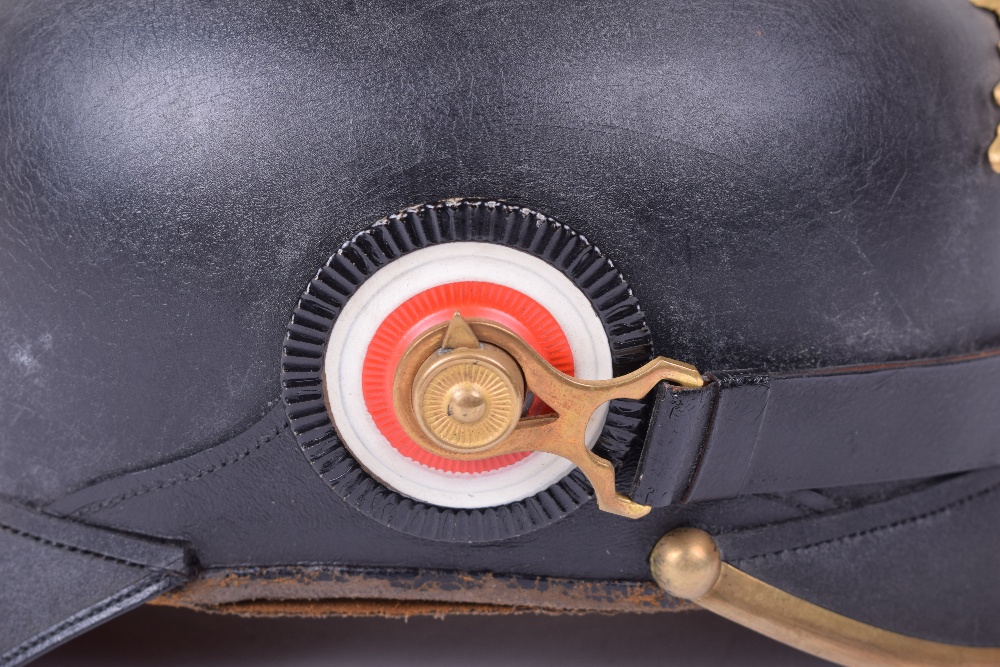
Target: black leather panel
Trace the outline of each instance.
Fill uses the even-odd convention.
[[[646,439],[641,451],[630,494],[632,498],[643,504],[659,507],[681,502],[692,481],[718,397],[718,383],[706,384],[704,390],[682,390],[673,388],[665,383],[660,383],[655,390]]]
[[[1000,645],[993,555],[999,546],[991,532],[1000,468],[904,485],[871,485],[828,492],[801,492],[783,497],[743,496],[737,499],[656,509],[642,521],[632,521],[602,513],[591,503],[551,527],[504,542],[469,545],[428,541],[392,530],[350,508],[314,475],[284,425],[280,408],[248,432],[228,444],[160,468],[110,480],[66,498],[50,508],[126,530],[142,530],[190,541],[204,567],[215,568],[309,563],[360,568],[418,568],[457,572],[481,571],[514,575],[618,581],[649,581],[647,556],[658,538],[676,526],[696,525],[719,537],[725,559],[772,584],[851,617],[889,629],[943,641]],[[944,596],[936,608],[924,608],[937,595]],[[955,548],[964,545],[956,566]]]
[[[283,332],[299,294],[332,251],[366,225],[407,205],[462,195],[506,199],[570,223],[614,260],[643,304],[659,352],[708,368],[780,369],[910,358],[978,348],[1000,333],[1000,187],[984,156],[1000,117],[988,94],[1000,77],[995,18],[962,0],[699,1],[353,2],[58,0],[11,0],[0,7],[0,430],[0,491],[26,499],[50,500],[96,479],[170,460],[225,440],[255,422],[276,395]]]
[[[1000,465],[1000,351],[994,350],[968,356],[860,367],[844,367],[796,373],[721,373],[702,390],[660,391],[632,496],[645,504],[664,505],[680,501],[692,502],[757,493],[772,493],[921,478]]]
[[[921,493],[842,512],[717,537],[724,559],[740,569],[794,595],[866,623],[911,636],[949,643],[977,646],[1000,646],[1000,570],[997,566],[1000,536],[995,527],[1000,525],[1000,469],[960,476]]]
[[[63,641],[180,584],[188,575],[184,550],[176,546],[152,542],[48,516],[0,501],[0,667],[10,667],[26,662]]]
[[[110,480],[71,495],[49,506],[47,510],[122,529],[191,542],[203,567],[300,563],[319,563],[382,567],[401,567],[611,580],[648,580],[647,557],[656,541],[669,529],[685,522],[692,511],[702,520],[721,527],[756,525],[802,517],[802,505],[777,498],[752,497],[694,508],[664,508],[637,522],[601,512],[592,501],[557,523],[515,539],[481,544],[444,543],[420,538],[390,528],[356,510],[326,486],[307,463],[285,423],[280,405],[257,425],[229,443],[164,466]]]

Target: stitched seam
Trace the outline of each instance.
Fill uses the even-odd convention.
[[[6,654],[0,656],[0,665],[10,665],[16,662],[19,658],[50,639],[75,626],[81,624],[134,595],[150,585],[140,582],[115,595],[99,605],[89,610],[81,617],[72,617],[58,624],[42,634],[37,636]]]
[[[45,545],[65,550],[69,552],[85,555],[122,565],[138,568],[145,570],[150,569],[163,571],[161,568],[117,557],[111,556],[92,550],[56,541],[38,536],[5,524],[0,523],[0,529],[19,537],[26,538]]]
[[[194,473],[184,476],[167,480],[153,485],[129,491],[105,500],[85,506],[70,513],[71,516],[82,516],[113,507],[125,501],[153,492],[194,481],[243,460],[261,448],[276,437],[284,430],[289,427],[289,423],[285,421],[271,433],[261,439],[254,445],[221,462]]]
[[[1000,482],[937,509],[906,519],[860,531],[843,536],[820,541],[797,547],[760,554],[735,560],[736,563],[746,563],[767,558],[800,552],[813,548],[843,542],[854,539],[868,536],[925,520],[950,511],[1000,490]]]

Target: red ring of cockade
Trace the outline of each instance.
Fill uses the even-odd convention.
[[[434,325],[449,321],[456,311],[466,318],[494,320],[512,330],[554,367],[572,376],[574,370],[573,356],[565,334],[557,321],[543,306],[521,292],[494,283],[469,281],[444,284],[415,295],[396,308],[381,324],[369,344],[363,366],[362,385],[366,406],[377,427],[395,449],[412,460],[429,467],[448,472],[472,474],[498,470],[524,459],[531,453],[515,453],[474,461],[458,461],[432,454],[415,443],[405,432],[396,415],[392,398],[395,373],[407,348],[423,332]],[[532,416],[552,412],[544,403],[536,399],[527,413]]]

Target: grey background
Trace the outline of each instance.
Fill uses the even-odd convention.
[[[284,665],[298,667],[401,665],[424,667],[515,665],[519,667],[565,665],[633,665],[805,667],[829,665],[705,612],[637,615],[447,617],[443,620],[421,616],[407,620],[372,618],[286,619],[251,619],[210,615],[182,610],[147,606],[123,616],[47,654],[36,662],[37,667],[70,667],[123,665],[241,667]]]

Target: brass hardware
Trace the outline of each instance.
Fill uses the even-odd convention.
[[[1000,173],[1000,127],[998,127],[996,137],[988,150],[988,157],[992,167],[995,172]],[[974,6],[987,10],[995,12],[1000,20],[1000,0],[970,0]],[[1000,106],[1000,83],[994,89],[993,94],[996,104]]]
[[[587,450],[585,439],[586,426],[595,409],[614,398],[641,399],[662,380],[686,387],[700,387],[705,383],[694,366],[660,357],[628,375],[598,382],[570,377],[551,366],[513,331],[489,320],[465,320],[457,312],[450,323],[437,325],[424,332],[408,348],[395,375],[393,400],[398,418],[407,434],[420,446],[436,455],[461,460],[476,460],[517,452],[541,451],[561,456],[576,464],[592,484],[600,509],[633,519],[645,516],[651,508],[637,503],[616,492],[613,464]],[[518,397],[523,397],[524,385],[554,410],[555,414],[521,418]],[[478,383],[470,379],[476,366],[489,367],[493,384]],[[505,405],[508,397],[515,413],[513,418],[496,406]],[[474,420],[480,399],[488,404],[478,421]],[[464,369],[459,373],[444,375],[451,368]],[[461,435],[476,430],[477,437]],[[513,368],[506,361],[507,357],[515,362]],[[489,417],[498,408],[497,419]]]
[[[480,341],[476,338],[475,334],[457,311],[449,323],[441,345],[442,349],[447,349],[468,348],[473,349],[481,347]]]
[[[524,399],[524,381],[519,368],[512,357],[497,347],[479,342],[464,320],[456,314],[449,325],[440,349],[428,357],[417,372],[412,389],[413,409],[423,433],[437,445],[452,452],[474,452],[486,450],[511,433],[518,424]]]
[[[714,540],[706,532],[692,528],[680,528],[671,532],[656,545],[650,559],[652,571],[657,582],[666,592],[675,597],[688,600],[696,600],[711,591],[719,579],[722,563],[720,553]]]
[[[1000,648],[984,648],[950,645],[906,636],[859,622],[788,594],[723,562],[713,539],[704,531],[682,527],[669,533],[658,542],[650,557],[652,575],[659,585],[669,594],[695,603],[704,608],[771,638],[822,658],[846,666],[885,667],[956,665],[983,666],[1000,664]]]

